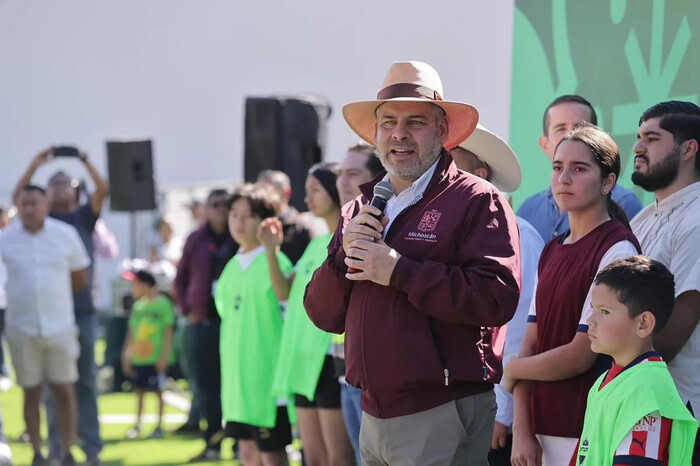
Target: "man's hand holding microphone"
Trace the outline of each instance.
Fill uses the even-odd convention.
[[[401,256],[398,252],[387,245],[382,238],[382,233],[389,222],[389,218],[382,215],[387,202],[393,195],[393,188],[388,181],[381,181],[374,187],[374,195],[370,204],[362,206],[359,212],[348,224],[343,235],[343,248],[347,256],[345,262],[349,269],[345,277],[352,281],[369,280],[381,285],[388,286],[395,266]]]

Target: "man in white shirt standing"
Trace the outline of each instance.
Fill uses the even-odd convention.
[[[61,466],[76,465],[69,450],[75,438],[76,422],[76,407],[73,386],[78,377],[76,360],[80,356],[73,307],[73,293],[87,286],[87,269],[90,264],[89,256],[75,228],[65,223],[48,217],[49,206],[45,191],[37,186],[27,185],[22,188],[17,199],[18,220],[5,230],[0,238],[0,258],[8,270],[7,295],[6,334],[18,383],[24,390],[24,418],[35,456],[32,465],[49,465],[41,451],[40,424],[40,408],[42,385],[48,381],[57,402],[59,422],[65,454]]]
[[[664,330],[655,338],[654,346],[667,363],[681,397],[696,418],[700,420],[700,373],[697,369],[700,354],[700,243],[700,107],[690,102],[668,101],[651,106],[641,115],[637,142],[634,149],[636,155],[632,182],[655,195],[655,202],[641,211],[631,222],[631,226],[641,245],[642,253],[664,264],[674,274],[676,286],[676,298],[673,312]],[[700,464],[700,442],[696,441],[693,464]]]

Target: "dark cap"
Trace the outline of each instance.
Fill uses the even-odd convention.
[[[138,270],[130,270],[123,272],[121,276],[125,279],[131,281],[138,281],[152,287],[156,286],[156,280],[153,274],[145,270],[142,269]]]

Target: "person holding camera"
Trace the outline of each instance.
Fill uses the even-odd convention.
[[[89,160],[88,155],[74,146],[48,147],[36,155],[17,184],[13,193],[13,200],[17,205],[17,198],[23,187],[29,184],[37,170],[58,157],[69,159],[76,158],[82,163],[95,185],[95,189],[87,203],[79,205],[78,182],[63,171],[58,171],[49,178],[47,193],[49,205],[49,213],[51,217],[69,224],[76,228],[90,258],[92,265],[94,254],[92,236],[105,199],[109,191],[109,186]],[[78,410],[78,434],[82,441],[82,447],[87,457],[89,465],[99,464],[99,454],[103,448],[98,418],[95,355],[94,351],[96,336],[96,315],[91,292],[93,277],[93,265],[88,268],[88,286],[74,294],[75,319],[79,330],[80,355],[78,361],[79,378],[75,385],[75,392]],[[63,456],[55,408],[52,398],[48,397],[46,401],[51,458],[59,458]]]

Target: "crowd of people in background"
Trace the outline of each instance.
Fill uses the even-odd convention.
[[[143,437],[143,404],[147,391],[159,397],[159,422],[148,438],[190,433],[203,436],[202,453],[185,461],[219,461],[224,437],[235,438],[234,455],[243,465],[285,465],[296,425],[306,465],[467,464],[471,465],[700,464],[696,427],[700,414],[700,330],[700,106],[675,100],[654,105],[641,114],[631,182],[655,196],[654,204],[644,207],[633,192],[619,185],[622,158],[613,137],[597,126],[595,107],[580,95],[562,95],[545,107],[539,144],[551,167],[551,186],[525,200],[515,215],[506,195],[519,189],[522,176],[519,158],[502,138],[478,123],[478,111],[468,104],[445,100],[438,72],[422,62],[393,63],[375,100],[348,104],[342,114],[362,141],[350,146],[340,161],[311,166],[305,181],[307,214],[290,205],[292,182],[283,171],[261,171],[256,182],[211,190],[205,200],[190,205],[197,228],[180,243],[168,218],[158,218],[148,250],[150,263],[167,262],[175,277],[165,293],[152,266],[126,271],[134,299],[121,358],[122,367],[137,395],[136,423],[126,437]],[[100,216],[109,187],[83,152],[78,155],[95,188],[82,205],[80,185],[64,171],[55,172],[44,189],[31,182],[38,168],[51,162],[51,147],[36,155],[12,192],[16,218],[10,223],[6,206],[0,208],[0,328],[11,353],[15,380],[24,392],[23,417],[36,464],[76,465],[70,449],[78,439],[90,465],[99,464],[103,446],[98,418],[95,349],[97,323],[94,302],[94,256],[115,257],[119,249]],[[179,362],[192,397],[186,423],[168,434],[162,425],[167,368]],[[383,210],[370,202],[382,180],[394,188]],[[49,439],[46,458],[40,433],[40,404],[45,404]],[[13,384],[0,344],[0,390]],[[0,417],[0,465],[11,460]]]

